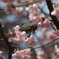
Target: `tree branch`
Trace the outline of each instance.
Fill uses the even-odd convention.
[[[40,48],[48,45],[56,40],[58,40],[59,38],[58,38],[56,39],[55,39],[48,43],[39,47],[35,47],[34,49]]]
[[[51,15],[51,12],[54,10],[52,4],[51,0],[46,0],[49,11],[50,11],[50,15],[54,23],[58,30],[59,28],[59,24],[58,20],[56,16]]]
[[[8,41],[8,36],[7,38],[2,28],[2,24],[0,22],[0,33],[8,47],[9,51],[8,52],[8,59],[11,59],[11,46],[9,42]]]

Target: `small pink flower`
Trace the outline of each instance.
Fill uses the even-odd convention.
[[[10,31],[9,33],[8,31],[8,35],[12,35],[14,33]]]
[[[14,27],[15,30],[19,30],[20,28],[20,26],[18,25]]]
[[[23,40],[24,42],[25,43],[29,45],[34,45],[32,46],[36,45],[36,42],[33,40],[35,39],[34,36],[30,36],[32,37],[29,37]]]
[[[40,59],[45,59],[45,52],[43,51],[38,51],[37,54],[37,58]]]

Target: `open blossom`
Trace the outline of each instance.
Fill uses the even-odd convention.
[[[1,55],[1,54],[4,52],[0,51],[0,57]]]
[[[17,51],[13,54],[11,55],[14,57],[24,59],[31,59],[30,54],[30,49],[25,49],[23,50]]]
[[[21,38],[10,37],[9,40],[9,42],[16,43],[22,42],[24,40]]]
[[[15,26],[14,28],[16,36],[17,37],[9,37],[9,42],[18,43],[23,41],[23,39],[26,39],[24,37],[26,33],[25,31],[19,31],[20,27],[19,25]]]
[[[15,33],[17,37],[18,38],[12,37],[9,38],[9,42],[17,43],[22,42],[26,33],[25,31],[20,32],[22,31],[16,31]]]
[[[20,29],[20,26],[18,25],[14,27],[15,32],[16,31]]]
[[[12,35],[14,33],[10,31],[9,30],[8,35]]]
[[[22,41],[25,41],[23,42],[29,45],[34,45],[32,46],[36,45],[36,42],[33,40],[35,39],[34,36],[32,36],[27,38],[26,38]]]
[[[45,56],[45,52],[43,51],[38,51],[37,54],[37,58],[40,59],[46,59]]]
[[[51,13],[51,15],[57,15],[55,16],[59,15],[59,6],[55,8]]]
[[[16,7],[16,11],[20,13],[24,10],[23,9],[22,7]]]

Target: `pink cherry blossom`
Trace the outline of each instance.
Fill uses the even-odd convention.
[[[0,51],[0,57],[1,55],[1,54],[4,52]]]
[[[15,31],[16,36],[19,38],[23,37],[22,38],[25,36],[26,32],[24,31]]]
[[[10,31],[9,30],[8,35],[12,35],[14,33]]]
[[[32,21],[36,22],[40,21],[40,16],[39,18],[40,13],[40,9],[38,8],[37,4],[34,3],[34,4],[28,6],[25,10],[29,12],[29,20]]]
[[[23,39],[24,43],[35,46],[36,44],[37,43],[33,40],[35,39],[34,36],[30,36],[32,37],[25,38],[24,41]]]
[[[45,56],[45,52],[43,51],[38,51],[37,54],[37,58],[40,59],[46,59]]]
[[[22,7],[16,7],[16,12],[20,13],[24,10],[23,9]]]
[[[18,51],[17,51],[13,54],[11,55],[17,58],[26,59],[31,59],[30,54],[30,49],[26,49]]]
[[[22,42],[26,33],[25,31],[20,32],[22,31],[15,31],[15,33],[17,37],[18,38],[14,37],[10,37],[9,40],[9,42],[17,43]]]
[[[15,43],[19,43],[23,41],[23,39],[21,38],[9,37],[9,42]]]
[[[17,31],[20,29],[20,26],[18,25],[14,27],[14,30]]]
[[[43,24],[48,25],[50,25],[51,21],[48,20],[50,19],[45,19],[43,23]]]

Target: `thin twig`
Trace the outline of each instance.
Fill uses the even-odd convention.
[[[55,39],[48,43],[39,47],[35,47],[34,49],[40,48],[46,46],[50,44],[56,40],[58,40],[59,38]]]

